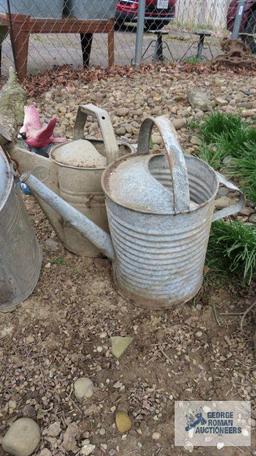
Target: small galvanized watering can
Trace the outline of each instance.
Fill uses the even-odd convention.
[[[243,196],[239,190],[217,173],[207,164],[196,157],[184,156],[168,119],[164,117],[148,118],[142,124],[139,137],[137,154],[120,158],[109,166],[104,172],[102,178],[102,186],[106,195],[106,205],[110,231],[112,238],[77,211],[69,206],[51,192],[33,176],[23,179],[38,196],[46,201],[84,235],[97,245],[100,250],[113,260],[114,277],[119,289],[126,296],[133,299],[135,303],[152,309],[169,308],[173,305],[186,302],[195,296],[202,284],[205,259],[210,229],[212,221],[237,212],[244,206]],[[214,214],[215,200],[220,183],[240,193],[239,202]],[[148,153],[152,129],[154,125],[159,129],[165,146],[165,154],[153,155]]]
[[[18,304],[24,300],[31,294],[37,283],[39,277],[41,264],[41,252],[23,203],[19,189],[14,183],[14,177],[7,159],[1,148],[0,151],[0,312],[5,312],[13,310]]]
[[[30,172],[35,175],[51,189],[106,231],[108,231],[108,224],[105,206],[105,199],[101,184],[101,175],[106,166],[126,154],[133,151],[133,147],[123,142],[117,143],[110,118],[107,112],[93,105],[79,105],[74,131],[74,140],[65,144],[58,145],[52,148],[49,159],[16,146],[10,153],[13,159],[18,162],[20,172]],[[47,204],[39,197],[39,203],[66,248],[77,255],[92,257],[99,256],[99,250],[68,223],[64,220]],[[96,116],[104,141],[93,139],[88,140],[84,139],[84,128],[88,115]]]

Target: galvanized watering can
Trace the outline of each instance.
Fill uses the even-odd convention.
[[[244,206],[243,196],[239,190],[217,173],[207,164],[196,157],[184,156],[168,119],[164,117],[148,118],[144,121],[140,130],[137,154],[120,158],[109,166],[104,172],[102,178],[102,186],[106,195],[106,204],[111,237],[98,227],[48,189],[33,176],[22,178],[30,187],[32,191],[60,213],[62,217],[75,227],[113,261],[114,277],[120,291],[127,297],[133,299],[136,304],[143,305],[150,309],[169,308],[173,305],[185,302],[194,297],[202,285],[205,259],[210,229],[212,221],[237,212]],[[220,183],[241,194],[239,202],[214,214],[215,200]],[[153,155],[148,153],[152,129],[154,125],[159,129],[165,146],[165,154]]]
[[[109,115],[106,111],[91,104],[79,106],[74,131],[74,140],[68,143],[55,146],[51,150],[49,159],[18,147],[9,152],[18,163],[20,172],[32,172],[51,189],[102,228],[108,232],[108,224],[105,206],[105,199],[101,184],[101,175],[106,166],[126,154],[133,151],[133,147],[123,142],[117,143]],[[95,246],[64,220],[47,204],[39,196],[38,201],[64,245],[69,250],[78,255],[94,257],[99,255],[99,251]],[[84,139],[84,128],[88,115],[96,116],[104,140]]]
[[[31,294],[37,283],[39,277],[42,258],[40,249],[21,198],[20,190],[14,183],[14,177],[7,159],[1,148],[0,151],[0,311],[5,312],[13,310],[17,305],[24,300]]]

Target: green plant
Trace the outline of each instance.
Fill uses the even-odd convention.
[[[202,144],[199,149],[199,156],[210,164],[214,169],[219,170],[224,169],[225,174],[239,181],[239,184],[247,197],[256,203],[256,128],[252,127],[235,115],[218,112],[210,115],[201,125],[199,134],[201,138]],[[227,157],[231,158],[224,162]]]
[[[256,202],[256,150],[251,151],[247,150],[243,157],[237,158],[233,158],[229,164],[228,164],[226,169],[227,175],[238,180],[240,185],[244,192],[247,198],[252,201]]]
[[[233,140],[232,139],[236,133],[242,131],[246,128],[244,123],[238,116],[230,114],[224,114],[220,112],[216,112],[207,117],[205,121],[200,125],[200,131],[201,139],[207,144],[215,143],[224,138]]]
[[[199,149],[199,155],[201,159],[209,163],[209,165],[213,167],[216,170],[220,170],[222,167],[224,157],[225,159],[225,154],[222,149],[221,147],[217,147],[216,145],[212,144],[213,145],[202,144]]]
[[[256,228],[242,223],[238,221],[227,222],[219,221],[212,225],[207,254],[207,263],[210,268],[222,274],[234,274],[247,284],[251,282],[252,278],[256,273]]]
[[[64,265],[65,263],[65,261],[63,257],[57,257],[55,258],[50,260],[50,263],[53,264],[60,265]]]
[[[191,64],[193,65],[202,63],[202,60],[199,58],[195,56],[192,56],[187,58],[183,61],[186,63]]]

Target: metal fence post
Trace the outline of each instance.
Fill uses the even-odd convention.
[[[143,38],[144,29],[145,11],[145,6],[146,0],[139,0],[138,18],[137,23],[136,41],[135,54],[135,66],[139,66],[141,63],[142,54]]]
[[[237,9],[236,16],[232,33],[231,38],[233,39],[237,39],[239,36],[240,29],[244,11],[246,0],[239,0]]]

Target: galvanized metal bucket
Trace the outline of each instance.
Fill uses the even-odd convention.
[[[49,18],[54,18],[58,19],[62,17],[64,5],[64,0],[52,0],[48,1],[36,0],[10,0],[10,8],[12,14],[22,14],[34,17]],[[0,0],[0,13],[8,14],[7,0]]]
[[[244,203],[242,194],[238,189],[219,175],[207,164],[195,157],[184,156],[168,119],[164,117],[147,118],[142,125],[139,136],[137,155],[123,157],[108,167],[102,177],[102,186],[107,196],[106,202],[109,225],[115,254],[114,269],[115,279],[118,287],[125,296],[133,299],[135,303],[152,309],[165,308],[188,301],[196,295],[202,284],[205,259],[210,229],[212,221],[239,212]],[[237,204],[213,214],[215,206],[214,202],[219,186],[220,181],[228,187],[239,192],[240,200]],[[159,129],[166,148],[165,155],[148,155],[151,133],[154,124]]]
[[[103,229],[108,231],[108,223],[105,205],[105,197],[101,185],[101,175],[107,165],[124,155],[133,152],[133,147],[124,142],[117,143],[110,118],[107,112],[93,105],[80,105],[78,111],[74,131],[74,140],[65,144],[54,146],[50,153],[50,157],[46,158],[17,147],[11,152],[11,156],[18,162],[20,172],[31,173],[37,177],[56,193]],[[42,199],[38,198],[39,203],[66,248],[77,255],[91,257],[100,256],[100,251],[76,229],[64,220]],[[88,115],[95,116],[102,134],[103,140],[89,139],[84,139],[84,129]]]
[[[22,200],[19,188],[14,185],[14,178],[8,161],[0,148],[0,311],[3,312],[11,311],[31,294],[37,283],[39,277],[42,259],[40,248],[31,225]]]

